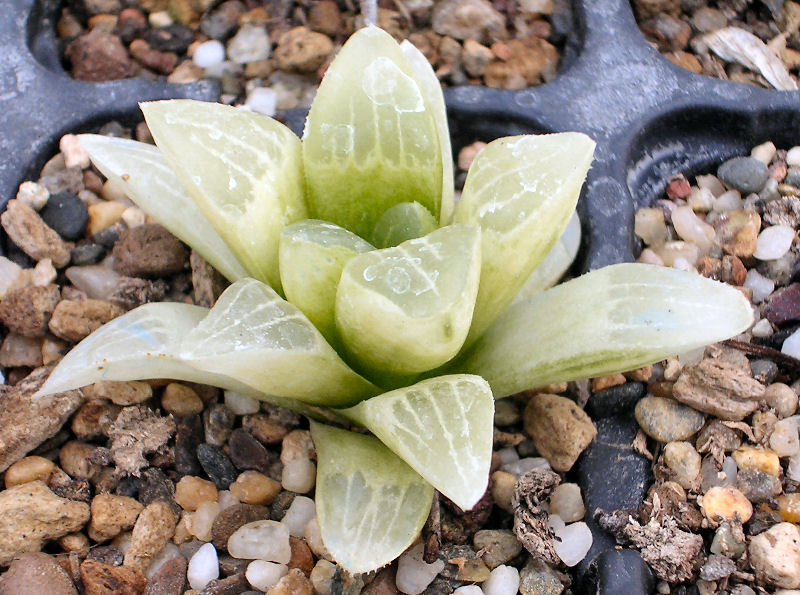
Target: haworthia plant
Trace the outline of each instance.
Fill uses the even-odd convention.
[[[309,416],[363,426],[372,436],[313,422],[311,427],[318,454],[317,511],[322,538],[335,560],[353,574],[377,569],[402,553],[416,538],[428,514],[434,487],[465,510],[475,505],[486,489],[492,448],[493,399],[544,383],[623,371],[742,332],[753,320],[749,305],[737,290],[689,273],[641,265],[615,265],[548,290],[575,255],[580,227],[573,214],[595,143],[578,133],[510,137],[492,142],[474,159],[459,204],[455,207],[445,104],[434,74],[418,50],[370,26],[352,36],[329,67],[310,112],[302,141],[271,118],[229,107],[186,101],[154,102],[142,106],[158,147],[97,136],[81,137],[95,164],[147,212],[194,248],[233,283],[211,309],[181,304],[146,304],[96,330],[63,358],[37,395],[77,388],[101,380],[172,378],[212,384],[305,411]]]

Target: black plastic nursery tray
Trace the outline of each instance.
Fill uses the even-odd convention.
[[[623,0],[574,0],[573,8],[574,26],[565,46],[560,74],[549,84],[519,91],[504,91],[475,86],[449,88],[446,97],[455,147],[512,134],[569,131],[584,131],[598,143],[579,206],[583,229],[583,242],[577,268],[587,270],[634,259],[636,244],[633,232],[633,212],[660,196],[672,174],[700,172],[769,139],[784,149],[800,143],[800,92],[769,91],[692,74],[668,62],[644,40],[637,27],[630,5]],[[0,67],[0,206],[14,195],[21,180],[33,179],[64,133],[87,130],[109,120],[133,121],[138,116],[137,101],[181,97],[210,100],[218,96],[212,84],[172,85],[136,79],[94,84],[74,81],[62,70],[54,41],[54,0],[0,0],[0,49],[3,56]],[[622,392],[617,401],[589,407],[599,435],[580,460],[575,473],[583,491],[595,542],[588,556],[579,566],[576,592],[635,595],[652,592],[656,581],[636,550],[617,550],[613,541],[592,521],[595,511],[639,507],[650,482],[650,462],[634,452],[631,443],[638,427],[632,415],[634,401],[645,393],[640,384],[641,393]],[[289,122],[299,122],[298,114],[287,114]]]

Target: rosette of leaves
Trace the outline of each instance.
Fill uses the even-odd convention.
[[[351,573],[370,571],[392,561],[416,539],[429,512],[434,487],[463,509],[472,508],[486,490],[492,449],[494,400],[538,385],[627,370],[739,333],[751,323],[750,306],[738,291],[688,272],[626,263],[598,270],[546,291],[574,257],[577,247],[574,211],[595,144],[578,132],[502,138],[487,145],[471,165],[459,202],[454,201],[452,161],[444,103],[438,81],[422,54],[407,42],[399,45],[382,30],[369,26],[351,37],[328,69],[309,114],[302,140],[274,119],[227,106],[187,101],[148,102],[141,106],[157,146],[85,134],[81,139],[96,166],[141,208],[192,247],[232,283],[211,309],[174,302],[142,305],[97,330],[66,354],[38,394],[42,395],[81,387],[100,380],[175,379],[210,384],[307,412],[318,457],[316,504],[322,538],[334,559]],[[323,422],[333,417],[370,431],[355,432]]]

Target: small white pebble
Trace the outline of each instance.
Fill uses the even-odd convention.
[[[548,519],[548,524],[553,531],[557,532],[563,529],[566,525],[562,518],[556,514],[549,514]]]
[[[67,268],[65,274],[68,280],[76,287],[85,293],[91,299],[108,299],[115,290],[120,279],[120,275],[115,271],[101,264],[96,265],[76,266]]]
[[[732,189],[723,193],[714,199],[712,207],[715,213],[723,213],[741,208],[742,202],[741,194],[738,190]]]
[[[708,254],[716,234],[714,228],[698,218],[690,206],[675,208],[672,213],[672,222],[676,231],[681,238],[698,246],[702,254]]]
[[[188,563],[187,574],[187,579],[191,588],[199,591],[204,589],[211,581],[219,578],[219,566],[217,552],[213,544],[207,542],[197,550]]]
[[[788,150],[785,160],[788,166],[800,166],[800,146],[795,146]]]
[[[283,489],[301,494],[309,492],[315,486],[316,470],[316,466],[310,459],[302,458],[298,458],[292,460],[285,464],[282,471],[281,482]]]
[[[123,211],[121,218],[128,228],[134,228],[143,225],[146,221],[146,214],[138,207],[134,206],[130,206]]]
[[[578,522],[568,525],[559,531],[556,531],[556,535],[561,541],[554,541],[554,548],[557,554],[564,564],[570,567],[574,566],[580,562],[586,555],[591,547],[593,538],[591,532],[586,523],[582,522]]]
[[[725,187],[721,181],[715,176],[711,174],[707,175],[700,175],[696,177],[696,183],[698,187],[710,190],[715,197],[718,197],[726,191]]]
[[[46,258],[37,262],[31,273],[31,281],[34,286],[44,286],[54,282],[57,276],[57,272],[50,259]]]
[[[224,401],[226,406],[236,415],[245,415],[257,413],[260,408],[260,404],[258,400],[252,397],[230,390],[224,391]]]
[[[502,466],[501,470],[518,477],[532,470],[550,470],[551,468],[549,463],[544,457],[526,457]]]
[[[752,290],[753,293],[752,298],[753,303],[760,303],[772,294],[775,288],[775,283],[773,280],[763,276],[755,268],[748,270],[743,286]]]
[[[637,211],[635,215],[634,226],[635,235],[640,238],[649,246],[654,246],[662,244],[666,241],[667,233],[663,210],[655,208],[642,208]]]
[[[396,577],[396,585],[399,590],[408,595],[420,595],[444,567],[444,563],[441,559],[429,564],[422,559],[424,548],[422,543],[414,546],[401,555],[398,562]]]
[[[228,490],[223,490],[218,492],[218,497],[217,501],[220,506],[220,510],[223,510],[229,507],[240,503],[237,497]]]
[[[175,23],[167,10],[163,10],[161,11],[155,11],[150,13],[148,18],[148,22],[150,26],[155,29],[166,27]]]
[[[291,558],[290,536],[287,528],[277,521],[267,520],[262,520],[245,524],[234,532],[227,541],[228,553],[235,558],[246,559],[259,559],[283,564],[287,564]]]
[[[688,206],[692,208],[693,211],[700,212],[706,212],[710,211],[713,205],[715,198],[711,191],[706,188],[702,188],[695,186],[693,186],[687,201]]]
[[[775,425],[769,441],[770,448],[780,457],[792,457],[800,454],[800,435],[798,432],[798,416],[792,416],[779,421]]]
[[[484,595],[484,591],[479,586],[475,585],[463,585],[456,589],[453,593],[453,595]]]
[[[277,113],[277,103],[278,99],[277,92],[270,88],[266,87],[259,87],[254,89],[248,94],[244,106],[257,113],[272,117]]]
[[[752,327],[751,332],[754,337],[758,337],[760,338],[767,337],[773,334],[772,326],[767,319],[760,320]]]
[[[201,504],[194,513],[186,517],[186,525],[191,534],[201,541],[211,541],[211,531],[213,523],[221,509],[220,504],[216,501],[209,501]]]
[[[46,187],[35,182],[27,181],[20,184],[16,197],[16,199],[25,204],[38,211],[46,204],[50,194]]]
[[[580,487],[574,483],[562,483],[553,490],[550,497],[550,513],[557,515],[562,518],[565,522],[569,523],[581,520],[585,517],[585,506],[581,494]]]
[[[659,266],[664,266],[664,262],[662,258],[655,252],[651,248],[647,248],[642,251],[637,262],[645,264],[651,264]]]
[[[305,528],[310,520],[316,517],[315,501],[310,498],[303,496],[297,496],[293,499],[292,503],[286,512],[281,522],[288,530],[290,534],[295,537],[303,537],[305,532]]]
[[[280,579],[288,573],[288,565],[261,560],[255,560],[247,566],[245,575],[251,586],[265,592],[277,584]]]
[[[787,467],[786,468],[786,477],[791,480],[796,482],[800,480],[800,455],[796,455],[789,458]]]
[[[768,166],[770,162],[775,155],[777,150],[775,145],[770,141],[758,145],[751,150],[750,156],[760,161]]]
[[[520,584],[520,578],[519,571],[513,566],[500,565],[491,571],[489,578],[482,584],[482,590],[485,595],[515,595],[518,591]]]
[[[794,228],[783,225],[775,225],[766,228],[760,232],[758,236],[756,249],[753,256],[760,260],[774,260],[783,256],[790,248],[794,239],[795,233]]]
[[[209,40],[198,45],[195,49],[192,59],[196,65],[204,69],[219,65],[225,60],[225,47],[219,40]]]
[[[785,339],[781,348],[781,352],[796,358],[800,358],[800,330],[798,330]]]
[[[89,154],[83,147],[75,134],[67,134],[62,136],[59,142],[59,149],[64,157],[65,166],[68,168],[73,167],[78,167],[82,169],[87,168],[90,164]]]
[[[330,561],[323,559],[319,559],[309,575],[309,577],[314,589],[315,595],[330,595],[332,582],[337,566]]]

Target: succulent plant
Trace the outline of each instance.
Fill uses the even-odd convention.
[[[422,54],[406,41],[401,46],[380,29],[368,27],[353,35],[328,69],[309,114],[302,141],[278,121],[240,109],[189,101],[149,102],[141,106],[157,146],[90,135],[80,137],[96,166],[146,212],[189,245],[232,282],[211,309],[180,303],[148,303],[106,324],[73,348],[56,367],[38,395],[78,388],[100,380],[170,378],[210,384],[299,410],[309,416],[318,459],[316,505],[322,538],[332,556],[349,572],[367,572],[392,561],[415,540],[428,515],[434,487],[464,510],[473,507],[486,490],[491,456],[494,400],[542,384],[628,370],[741,332],[752,322],[749,304],[739,292],[694,274],[646,265],[622,264],[595,271],[549,290],[577,251],[575,208],[595,144],[582,133],[504,137],[488,144],[473,161],[459,200],[454,199],[452,160],[444,102],[437,79]],[[349,431],[348,425],[366,428],[370,433]]]

